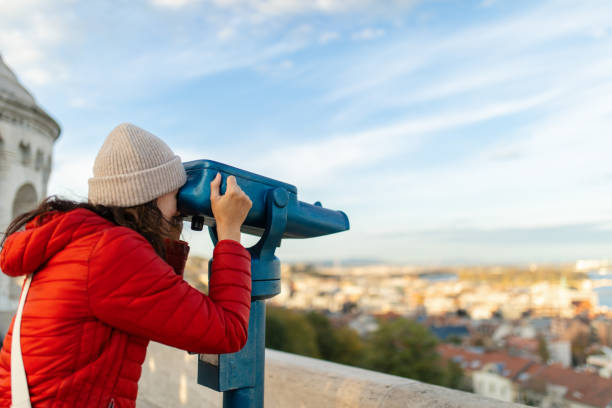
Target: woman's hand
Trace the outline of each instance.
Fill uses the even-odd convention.
[[[252,205],[250,198],[246,195],[238,185],[234,176],[227,177],[227,186],[225,194],[220,195],[221,176],[219,172],[211,183],[211,194],[210,198],[212,211],[216,221],[217,236],[219,240],[230,239],[240,242],[240,228],[244,221]]]

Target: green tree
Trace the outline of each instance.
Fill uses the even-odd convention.
[[[365,367],[374,370],[418,380],[434,384],[447,385],[450,381],[457,384],[456,374],[449,374],[436,349],[437,341],[428,329],[414,321],[402,318],[398,318],[390,321],[381,322],[379,327],[370,337],[365,355]]]
[[[452,360],[448,360],[446,363],[444,373],[445,371],[444,381],[440,384],[447,387],[457,389],[461,389],[469,391],[468,387],[464,383],[464,374],[462,369],[460,365]]]
[[[538,335],[537,339],[538,343],[538,354],[542,360],[543,363],[547,363],[549,361],[550,357],[550,352],[549,352],[546,340],[543,335]]]
[[[365,347],[364,343],[356,331],[347,327],[342,327],[335,329],[334,334],[337,344],[339,345],[337,353],[331,360],[342,364],[357,366],[362,366],[364,357]]]
[[[319,347],[318,349],[316,332],[303,313],[281,308],[268,308],[266,319],[266,347],[274,349],[316,358],[320,357]]]
[[[571,341],[571,349],[573,365],[577,366],[582,365],[586,363],[587,354],[587,350],[591,343],[591,336],[586,332],[579,332]]]
[[[321,358],[332,361],[336,361],[335,358],[339,353],[342,346],[338,344],[338,340],[335,335],[334,329],[326,316],[319,312],[311,311],[306,314],[306,319],[315,331],[316,340]]]
[[[350,365],[357,366],[454,388],[461,388],[463,384],[463,373],[459,365],[451,361],[442,361],[436,350],[437,342],[435,338],[427,328],[411,320],[400,318],[391,321],[381,322],[379,328],[363,341],[355,331],[345,326],[335,327],[325,315],[318,312],[302,312],[280,308],[268,308],[266,320],[266,346],[275,349]]]
[[[315,330],[318,348],[322,359],[339,363],[353,365],[360,365],[362,360],[363,352],[363,343],[356,331],[344,326],[338,327],[333,327],[328,317],[319,312],[311,311],[306,314],[307,319]]]

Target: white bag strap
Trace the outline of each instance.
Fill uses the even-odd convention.
[[[11,408],[31,408],[30,398],[21,349],[20,338],[20,332],[23,309],[32,278],[32,274],[26,276],[13,328],[11,347],[11,387],[12,403]]]

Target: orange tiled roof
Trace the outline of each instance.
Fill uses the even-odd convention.
[[[447,344],[442,344],[438,346],[438,351],[444,358],[453,360],[459,363],[464,370],[471,374],[472,372],[482,370],[483,367],[491,363],[499,364],[501,369],[499,374],[507,378],[512,379],[525,370],[534,363],[528,359],[511,356],[503,352],[482,352],[473,351],[460,347]]]
[[[605,408],[612,400],[612,379],[603,378],[595,374],[586,372],[577,372],[569,368],[565,368],[559,365],[553,365],[547,366],[539,364],[533,366],[533,369],[527,371],[528,377],[518,380],[525,388],[534,389],[540,392],[544,392],[543,388],[547,384],[552,384],[565,387],[567,390],[564,396],[565,399],[596,407]]]
[[[489,363],[502,364],[503,369],[499,374],[514,381],[524,387],[545,394],[547,384],[562,386],[566,388],[565,399],[596,407],[604,408],[612,402],[612,379],[606,379],[592,373],[582,372],[577,372],[569,368],[565,368],[560,365],[545,365],[522,358],[514,357],[502,352],[479,352],[448,344],[440,344],[437,349],[443,358],[456,360],[468,374],[481,370]]]
[[[538,347],[538,339],[528,339],[517,336],[509,336],[506,340],[507,347],[515,348],[524,350],[532,352],[536,352]]]

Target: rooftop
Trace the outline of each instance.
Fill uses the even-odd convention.
[[[547,365],[535,364],[530,369],[527,376],[518,381],[525,387],[536,390],[544,390],[547,385],[556,385],[566,388],[563,398],[596,407],[606,408],[612,401],[612,379],[605,379],[593,373],[585,372],[577,372],[569,368],[565,368],[559,365]]]
[[[485,352],[471,351],[460,347],[447,344],[442,344],[438,346],[438,351],[445,359],[451,359],[460,364],[463,369],[469,374],[475,371],[479,371],[489,364],[497,364],[500,368],[499,374],[504,377],[511,379],[515,379],[520,373],[526,370],[535,363],[525,358],[511,356],[506,353],[500,352]]]
[[[14,73],[5,63],[0,54],[0,96],[6,99],[8,99],[29,107],[35,107],[36,103],[33,97],[29,92],[19,81],[17,77]]]

